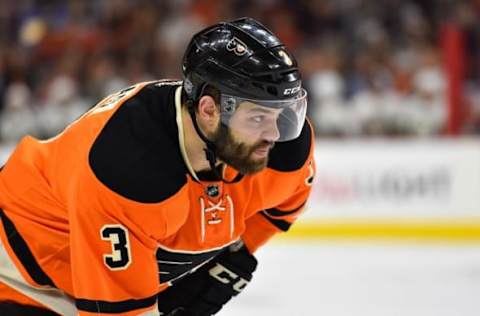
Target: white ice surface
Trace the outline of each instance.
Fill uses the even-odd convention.
[[[253,280],[243,292],[226,306],[218,315],[225,316],[296,316],[307,315],[342,316],[480,316],[480,246],[457,246],[342,243],[315,243],[317,244],[276,242],[263,248],[257,253],[259,265]]]

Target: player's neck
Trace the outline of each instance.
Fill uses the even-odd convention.
[[[182,107],[182,118],[184,133],[185,149],[190,163],[194,171],[208,170],[210,167],[205,155],[204,148],[206,148],[206,144],[200,137],[197,133],[194,127],[191,116],[188,112],[185,107]]]

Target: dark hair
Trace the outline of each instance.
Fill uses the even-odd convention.
[[[198,101],[199,101],[201,97],[206,95],[211,96],[214,100],[215,104],[220,107],[220,102],[221,94],[219,89],[211,85],[207,84],[204,88],[200,96],[194,105],[195,110],[197,110],[198,105]],[[181,98],[182,106],[186,106],[186,103],[188,99],[188,97],[184,89],[182,87]]]

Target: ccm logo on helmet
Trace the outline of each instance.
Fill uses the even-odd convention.
[[[300,91],[301,87],[302,86],[296,86],[298,87],[289,88],[285,89],[283,94],[286,95],[288,95],[296,93]]]

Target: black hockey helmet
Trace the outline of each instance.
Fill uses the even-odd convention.
[[[286,141],[296,138],[300,133],[304,123],[306,111],[306,92],[301,86],[301,79],[296,60],[275,35],[264,26],[252,18],[243,18],[228,22],[222,22],[205,29],[194,35],[189,44],[183,58],[184,90],[189,100],[196,104],[207,84],[219,89],[221,96],[221,108],[222,122],[228,126],[231,117],[243,102],[281,111],[276,120],[280,135],[277,141]]]

